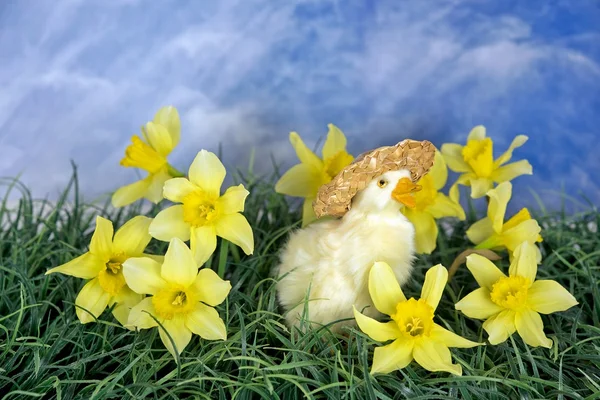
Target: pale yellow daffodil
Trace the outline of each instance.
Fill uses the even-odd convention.
[[[254,249],[254,240],[252,230],[247,220],[241,213],[244,209],[245,199],[249,193],[242,184],[228,188],[224,194],[220,195],[221,187],[226,174],[225,167],[214,153],[202,149],[196,156],[189,169],[188,178],[176,178],[168,180],[164,186],[163,194],[165,198],[173,202],[180,203],[159,212],[151,224],[149,230],[151,235],[155,238],[162,241],[169,241],[174,238],[178,238],[183,241],[190,240],[190,247],[199,266],[205,263],[216,249],[217,235],[241,247],[245,254],[252,254]]]
[[[472,254],[467,257],[467,266],[481,287],[466,296],[454,306],[468,317],[485,320],[483,327],[488,334],[490,343],[494,345],[503,342],[516,331],[527,344],[534,347],[539,346],[550,348],[553,340],[548,339],[543,330],[543,323],[539,314],[547,314],[566,310],[578,303],[572,295],[556,281],[550,280],[535,280],[537,272],[537,266],[535,246],[528,242],[524,242],[516,248],[514,257],[510,266],[508,277],[503,273],[488,259],[476,254]]]
[[[494,161],[493,156],[493,142],[491,138],[487,137],[485,127],[477,126],[470,131],[466,146],[452,143],[444,144],[441,149],[443,155],[449,168],[455,172],[462,173],[455,184],[450,188],[450,196],[454,201],[458,201],[458,184],[471,186],[471,198],[480,198],[493,188],[493,183],[500,183],[508,181],[525,174],[532,175],[532,167],[527,160],[506,164],[512,157],[513,150],[523,145],[529,138],[524,135],[520,135],[515,138],[505,152]]]
[[[125,156],[121,161],[122,166],[142,169],[149,174],[146,178],[118,189],[112,196],[112,203],[114,207],[121,207],[132,203],[142,198],[146,198],[153,203],[157,203],[162,200],[162,192],[165,181],[174,177],[183,175],[168,163],[167,157],[180,141],[180,122],[177,110],[171,106],[160,108],[152,121],[147,123],[142,129],[143,139],[136,135],[132,136],[132,144],[128,146],[125,152]]]
[[[341,170],[352,162],[353,156],[346,152],[346,138],[341,130],[332,124],[328,124],[329,131],[322,152],[322,158],[320,158],[306,146],[300,137],[296,132],[290,132],[290,141],[301,163],[292,167],[280,178],[275,187],[276,192],[287,195],[304,198],[302,226],[305,226],[316,219],[312,204],[320,187],[324,184],[330,182]]]
[[[98,216],[96,220],[96,227],[91,240],[88,252],[60,266],[48,270],[45,274],[59,273],[89,280],[84,286],[75,300],[77,316],[82,324],[93,322],[107,307],[117,303],[112,312],[115,317],[122,325],[126,326],[130,309],[142,300],[143,296],[132,291],[128,286],[123,275],[122,264],[131,257],[140,257],[144,255],[144,251],[151,238],[148,232],[151,219],[143,216],[134,217],[117,230],[113,239],[113,225],[111,221]]]
[[[465,220],[465,214],[463,209],[459,203],[455,202],[439,191],[445,186],[448,174],[447,167],[440,152],[436,151],[434,163],[429,173],[422,177],[417,184],[421,186],[421,190],[414,193],[415,204],[414,208],[405,207],[401,210],[404,214],[414,226],[415,230],[416,248],[416,252],[420,254],[429,254],[436,248],[436,244],[438,233],[438,227],[435,220],[444,217],[456,217],[461,220]]]
[[[430,371],[445,371],[457,375],[462,375],[462,366],[452,363],[449,347],[467,348],[480,345],[480,343],[470,341],[434,323],[434,312],[438,305],[448,278],[448,271],[441,264],[431,268],[427,271],[420,299],[411,298],[407,300],[401,289],[391,268],[386,263],[378,262],[371,268],[368,282],[370,295],[377,310],[391,317],[391,321],[383,323],[363,315],[354,307],[354,313],[357,323],[361,330],[373,339],[382,342],[393,340],[391,344],[375,349],[371,373],[388,373],[406,367],[413,359],[424,368]]]
[[[210,269],[198,269],[190,249],[180,240],[175,237],[170,243],[162,264],[150,258],[130,258],[123,264],[123,272],[127,283],[136,293],[149,295],[131,310],[129,317],[128,324],[139,329],[147,329],[161,325],[159,332],[161,340],[170,353],[176,358],[191,341],[192,333],[196,334],[207,340],[226,340],[226,327],[214,307],[222,303],[230,292],[231,284],[219,278],[215,272]],[[173,340],[175,347],[169,338]]]
[[[475,222],[467,231],[468,238],[476,245],[475,249],[487,249],[496,250],[507,249],[512,257],[513,253],[517,246],[526,241],[532,244],[543,240],[540,234],[541,229],[537,221],[532,218],[526,207],[522,209],[512,217],[508,221],[504,222],[505,213],[512,194],[512,184],[509,182],[504,182],[488,192],[489,201],[487,213],[487,217]],[[538,247],[534,246],[536,250],[536,260],[541,263],[541,253]]]

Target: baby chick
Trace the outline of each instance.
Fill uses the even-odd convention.
[[[384,261],[392,267],[401,285],[410,278],[414,253],[414,227],[400,211],[401,207],[415,205],[411,193],[420,189],[411,179],[411,173],[407,168],[386,172],[374,178],[352,198],[351,206],[341,219],[319,221],[292,233],[282,253],[278,272],[280,279],[277,287],[279,301],[286,311],[285,318],[290,326],[299,326],[306,306],[307,312],[306,318],[314,328],[343,319],[351,319],[330,325],[332,331],[339,332],[342,327],[354,324],[352,306],[354,305],[366,315],[376,318],[381,316],[372,304],[368,289],[368,276],[371,266],[377,261]]]

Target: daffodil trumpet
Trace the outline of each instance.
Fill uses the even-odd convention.
[[[405,367],[413,360],[429,371],[443,371],[458,375],[463,374],[461,365],[453,364],[449,347],[467,348],[477,346],[481,344],[466,339],[442,327],[434,322],[434,314],[440,300],[447,281],[447,269],[438,264],[427,271],[420,299],[411,298],[407,299],[400,288],[393,271],[386,263],[378,262],[370,269],[368,287],[376,310],[391,317],[390,322],[379,322],[363,314],[354,307],[354,314],[359,328],[374,340],[382,342],[392,341],[390,344],[376,348],[374,352],[371,374],[380,373],[388,373]]]

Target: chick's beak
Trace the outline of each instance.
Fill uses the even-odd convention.
[[[416,205],[415,197],[411,194],[421,190],[421,186],[413,183],[410,178],[403,178],[398,181],[396,186],[392,192],[392,198],[397,201],[410,208],[414,208]]]

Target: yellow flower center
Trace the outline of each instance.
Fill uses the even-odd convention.
[[[423,211],[429,206],[435,202],[435,199],[438,193],[434,186],[433,177],[429,175],[426,175],[420,179],[418,183],[421,187],[421,190],[414,193],[415,203],[416,203],[415,210],[418,211]]]
[[[509,277],[504,277],[498,280],[492,287],[491,296],[491,300],[498,305],[505,308],[514,309],[518,309],[526,306],[528,289],[531,285],[531,281],[525,277],[517,276],[513,276]]]
[[[152,297],[152,302],[158,316],[164,319],[169,320],[173,319],[176,314],[185,314],[194,310],[199,300],[194,292],[191,291],[190,288],[186,288],[176,285],[172,285],[167,288],[162,290]]]
[[[392,317],[392,318],[397,324],[400,330],[404,335],[412,337],[428,336],[433,326],[434,309],[422,299],[417,300],[412,298],[397,305],[396,312]]]
[[[493,171],[493,143],[491,138],[483,138],[485,139],[477,140],[473,139],[468,141],[466,146],[463,148],[462,153],[464,160],[473,170],[478,177],[489,177]]]
[[[341,150],[334,155],[324,160],[324,172],[326,176],[323,178],[328,179],[323,183],[327,183],[330,181],[345,167],[350,164],[353,160],[353,156],[349,154],[345,151]]]
[[[183,198],[183,215],[184,221],[195,227],[205,226],[213,222],[220,214],[220,208],[216,197],[209,195],[203,191],[198,190],[189,194]]]
[[[105,264],[105,268],[99,272],[98,277],[100,285],[105,292],[115,296],[126,284],[126,282],[122,272],[122,264],[127,258],[123,253],[119,253],[112,256],[109,261]]]
[[[153,148],[137,136],[135,134],[132,138],[132,144],[128,146],[125,152],[125,157],[121,160],[120,164],[125,167],[133,167],[142,169],[152,174],[156,173],[162,168],[167,165],[167,158],[161,155]]]

